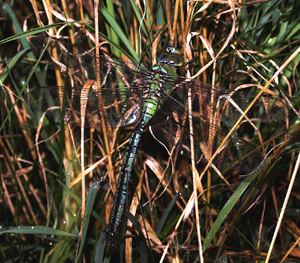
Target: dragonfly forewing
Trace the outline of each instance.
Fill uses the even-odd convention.
[[[82,115],[85,120],[85,127],[99,128],[104,126],[117,127],[134,125],[139,119],[144,97],[148,95],[144,88],[150,82],[148,72],[142,68],[131,63],[116,59],[112,59],[107,56],[100,56],[97,60],[94,50],[86,51],[80,49],[62,40],[39,37],[33,37],[29,39],[36,51],[41,52],[42,47],[49,41],[48,49],[44,58],[53,66],[61,71],[66,79],[67,87],[50,87],[38,89],[30,91],[27,97],[29,102],[36,111],[43,112],[53,106],[62,106],[63,101],[65,104],[65,113],[62,119],[69,123],[79,124]],[[86,111],[81,112],[81,106],[85,99],[87,103]],[[88,88],[88,92],[83,93],[83,88],[87,83],[92,83]],[[100,73],[100,86],[96,80],[97,69]],[[58,113],[53,111],[52,114],[56,119],[60,118]],[[96,61],[100,61],[100,68],[95,67]]]
[[[113,89],[109,89],[103,88],[98,91],[96,91],[91,87],[89,91],[85,94],[87,102],[87,106],[85,112],[81,112],[82,99],[81,92],[73,88],[59,87],[55,86],[31,90],[27,95],[27,99],[29,106],[35,110],[36,112],[43,113],[53,106],[59,106],[61,110],[49,110],[47,113],[52,116],[52,118],[58,121],[61,119],[68,123],[80,126],[81,116],[83,116],[85,120],[84,128],[100,128],[104,126],[118,127],[134,125],[139,119],[141,108],[143,101],[143,92],[138,88],[132,88],[131,91],[117,88]],[[103,121],[103,116],[108,122]],[[61,117],[62,112],[64,115]]]

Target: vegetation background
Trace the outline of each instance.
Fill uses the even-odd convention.
[[[300,1],[264,0],[238,2],[229,0],[197,1],[147,1],[121,0],[100,2],[98,7],[91,1],[58,1],[52,0],[28,1],[16,0],[12,1],[0,1],[1,26],[0,31],[1,86],[0,99],[0,170],[1,176],[0,215],[0,262],[7,262],[249,262],[300,262],[300,215],[299,176],[296,178],[299,162],[299,133],[298,118],[293,109],[299,111],[299,85]],[[263,145],[265,153],[273,149],[267,157],[264,169],[241,180],[235,171],[224,173],[225,180],[210,170],[205,171],[203,166],[192,173],[192,164],[187,160],[177,159],[175,171],[168,167],[163,149],[147,132],[143,138],[134,167],[134,174],[130,182],[129,210],[123,223],[116,246],[108,249],[103,242],[112,202],[110,187],[114,192],[116,179],[132,127],[124,129],[110,137],[109,150],[105,146],[105,134],[92,129],[85,132],[85,169],[89,169],[83,186],[81,179],[80,156],[80,129],[70,129],[47,119],[41,127],[40,118],[25,105],[24,94],[30,89],[60,84],[64,80],[43,62],[38,63],[25,37],[46,32],[53,35],[65,36],[73,43],[89,50],[96,46],[95,25],[98,20],[98,32],[101,49],[112,57],[141,64],[146,68],[151,68],[158,53],[170,44],[180,47],[187,61],[190,57],[188,37],[193,36],[191,40],[195,58],[191,71],[199,81],[228,90],[246,87],[261,89],[266,86],[281,97],[285,94],[290,103],[288,117],[274,123],[257,125],[257,131],[250,138],[246,130],[239,131],[239,135],[255,145]],[[195,211],[194,204],[190,199],[196,192],[198,197]],[[277,73],[271,84],[267,82]]]

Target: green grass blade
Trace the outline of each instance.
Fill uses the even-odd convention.
[[[160,234],[167,220],[168,216],[171,212],[174,206],[175,205],[179,195],[177,192],[176,194],[169,204],[168,205],[166,209],[165,209],[159,222],[155,231],[158,234]]]
[[[69,237],[77,238],[79,236],[74,234],[66,232],[62,230],[56,229],[50,227],[42,226],[19,226],[17,227],[10,227],[7,229],[1,229],[0,231],[0,235],[7,233],[22,234],[44,235],[53,235]]]
[[[217,218],[209,232],[203,244],[203,252],[205,251],[208,246],[211,242],[213,238],[228,215],[241,196],[250,184],[256,177],[259,173],[253,173],[248,176],[242,181],[240,185],[236,190],[231,197],[226,203],[222,210],[220,212]]]
[[[110,28],[107,24],[106,26],[107,30],[109,39],[110,39],[119,46],[119,40],[118,36],[111,26]],[[113,20],[115,21],[116,19],[115,15],[113,2],[110,0],[108,0],[106,1],[107,5],[107,10]],[[112,52],[116,57],[120,57],[121,53],[120,52],[116,47],[115,49],[112,45]]]
[[[110,25],[112,29],[113,29],[124,44],[127,48],[134,59],[133,63],[137,63],[139,62],[139,58],[131,44],[130,41],[123,32],[121,28],[114,18],[111,15],[107,9],[103,4],[100,4],[100,10],[103,15]]]
[[[94,182],[91,186],[87,198],[84,216],[83,218],[82,233],[80,242],[80,246],[78,254],[77,262],[78,262],[81,256],[84,246],[87,234],[88,227],[92,210],[93,210],[93,207],[98,189],[99,186],[101,181],[96,181],[98,182]]]
[[[0,82],[2,82],[3,83],[6,79],[8,75],[11,70],[16,64],[23,55],[31,49],[24,49],[19,52],[11,59],[7,65],[7,66],[2,72],[0,75]]]
[[[82,201],[80,197],[75,194],[73,190],[67,187],[63,182],[58,179],[56,179],[59,184],[63,187],[66,192],[68,192],[71,197],[75,199],[76,202],[80,205],[81,205]]]

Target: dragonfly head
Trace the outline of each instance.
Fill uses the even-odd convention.
[[[183,66],[184,62],[184,60],[179,50],[173,47],[167,47],[164,53],[163,53],[158,57],[157,62],[163,64],[167,64],[174,67],[178,67]]]

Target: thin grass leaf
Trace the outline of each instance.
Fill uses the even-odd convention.
[[[27,52],[29,52],[27,51],[31,49],[25,49],[19,52],[8,62],[7,66],[2,72],[0,75],[0,82],[3,83],[7,77],[9,73],[16,64],[21,57]]]
[[[116,33],[113,29],[112,27],[107,26],[108,38],[118,46],[119,46],[119,39]],[[113,20],[115,21],[116,18],[114,10],[113,2],[111,0],[107,0],[106,2],[107,6],[107,10]],[[112,47],[112,52],[116,57],[120,57],[121,53],[120,52],[117,48]]]
[[[59,27],[64,25],[68,23],[66,22],[62,22],[60,23],[53,24],[51,25],[47,25],[45,26],[32,29],[29,30],[24,32],[21,31],[20,33],[10,36],[4,39],[0,40],[0,45],[7,43],[12,41],[19,40],[21,41],[22,45],[25,49],[27,48],[31,48],[26,39],[25,41],[24,38],[30,36],[43,33],[48,30],[50,29]],[[77,21],[73,21],[75,22],[68,22],[71,23],[81,23]]]
[[[205,251],[222,224],[230,212],[241,196],[254,179],[258,176],[259,173],[253,173],[246,177],[235,191],[230,198],[226,203],[223,208],[220,212],[218,216],[211,229],[207,235],[203,244],[203,252]]]
[[[75,194],[73,190],[67,187],[63,182],[58,179],[56,179],[57,181],[70,196],[75,199],[78,204],[81,205],[81,198]]]
[[[114,30],[126,47],[127,48],[134,59],[133,63],[134,62],[137,63],[139,62],[139,58],[135,51],[130,42],[126,36],[123,32],[119,25],[115,20],[109,13],[107,9],[100,2],[100,10],[101,12],[108,22],[113,30]]]
[[[17,227],[10,227],[7,229],[0,229],[0,235],[7,233],[22,234],[44,235],[53,235],[69,237],[77,238],[79,236],[77,235],[60,230],[49,227],[43,226],[19,226]]]
[[[90,219],[91,213],[93,209],[94,204],[97,192],[99,186],[101,181],[97,181],[92,184],[90,188],[86,203],[85,211],[83,219],[83,223],[81,233],[81,237],[79,250],[78,254],[77,261],[78,262],[80,258],[84,247],[87,234],[88,227]]]
[[[178,199],[179,195],[177,192],[174,197],[168,205],[164,211],[158,224],[156,230],[155,228],[155,232],[159,235],[165,224],[167,220],[169,215],[172,211],[173,208],[176,203],[177,199]]]

